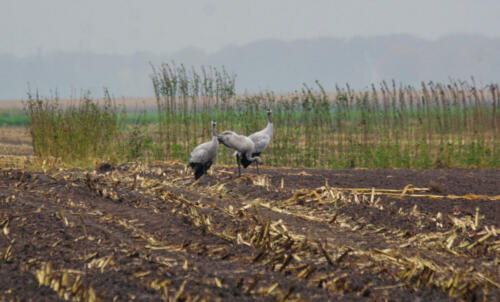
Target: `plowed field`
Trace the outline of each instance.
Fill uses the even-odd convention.
[[[0,172],[0,300],[56,301],[60,300],[115,301],[199,300],[248,301],[301,301],[354,300],[435,301],[446,300],[495,301],[500,295],[500,170],[442,170],[420,171],[396,170],[322,170],[262,169],[259,176],[252,167],[237,179],[234,167],[217,166],[212,173],[195,182],[183,165],[171,163],[147,166],[136,164],[116,166],[103,165],[95,170],[52,170],[43,173],[9,169]]]

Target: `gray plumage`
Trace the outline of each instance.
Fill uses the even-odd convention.
[[[240,157],[250,162],[256,162],[262,164],[261,158],[253,155],[255,152],[255,144],[250,138],[246,136],[240,135],[232,131],[223,131],[218,137],[218,141],[228,147],[237,151],[236,158],[237,156],[238,171],[238,175],[241,176],[240,163]]]
[[[202,175],[206,173],[207,171],[216,160],[217,156],[218,142],[216,131],[216,121],[212,121],[212,140],[208,142],[203,143],[197,146],[191,153],[188,159],[188,163],[190,167],[194,170],[195,175],[195,179],[199,179]]]
[[[262,130],[254,133],[248,137],[254,142],[255,146],[255,152],[251,156],[259,156],[263,152],[264,152],[272,139],[273,135],[274,127],[271,117],[272,110],[268,109],[267,112],[268,123],[266,127]],[[246,168],[252,163],[243,157],[241,160],[242,165]],[[256,162],[257,172],[259,174],[258,166],[259,162]]]

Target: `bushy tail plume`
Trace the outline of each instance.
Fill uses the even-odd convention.
[[[245,169],[246,168],[247,168],[252,162],[248,160],[246,156],[245,155],[244,153],[241,157],[241,163]],[[253,152],[252,157],[258,156],[261,154],[259,153],[254,153]]]

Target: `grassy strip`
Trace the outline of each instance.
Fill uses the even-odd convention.
[[[25,111],[18,109],[0,109],[0,127],[17,126],[28,126],[30,123],[29,117],[26,115]],[[158,123],[158,114],[154,111],[141,112],[131,111],[125,112],[123,117],[125,120],[124,122],[127,124],[132,124],[136,123],[138,118],[140,119],[142,123],[151,124]]]
[[[22,110],[18,109],[0,109],[0,127],[7,126],[24,126],[28,124],[29,122],[28,118]]]

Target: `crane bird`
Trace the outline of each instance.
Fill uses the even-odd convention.
[[[260,131],[253,133],[248,137],[254,142],[255,146],[255,152],[251,156],[259,156],[266,149],[270,142],[273,136],[273,132],[274,128],[273,123],[271,116],[272,111],[269,108],[267,111],[267,116],[268,122],[266,127]],[[242,156],[241,163],[245,169],[252,163],[244,157]],[[258,166],[259,162],[256,162],[257,173],[259,173]]]
[[[194,170],[195,176],[195,180],[198,180],[201,176],[207,172],[207,171],[215,161],[217,157],[218,141],[216,131],[216,121],[211,121],[212,129],[212,140],[201,144],[196,147],[191,153],[188,159],[188,163],[190,167]]]
[[[240,157],[245,159],[250,162],[255,162],[262,164],[261,158],[257,156],[252,156],[255,152],[255,145],[253,141],[249,137],[238,134],[232,131],[223,131],[218,137],[218,141],[228,147],[236,151],[236,159],[238,166],[238,176],[241,176],[240,161]]]

